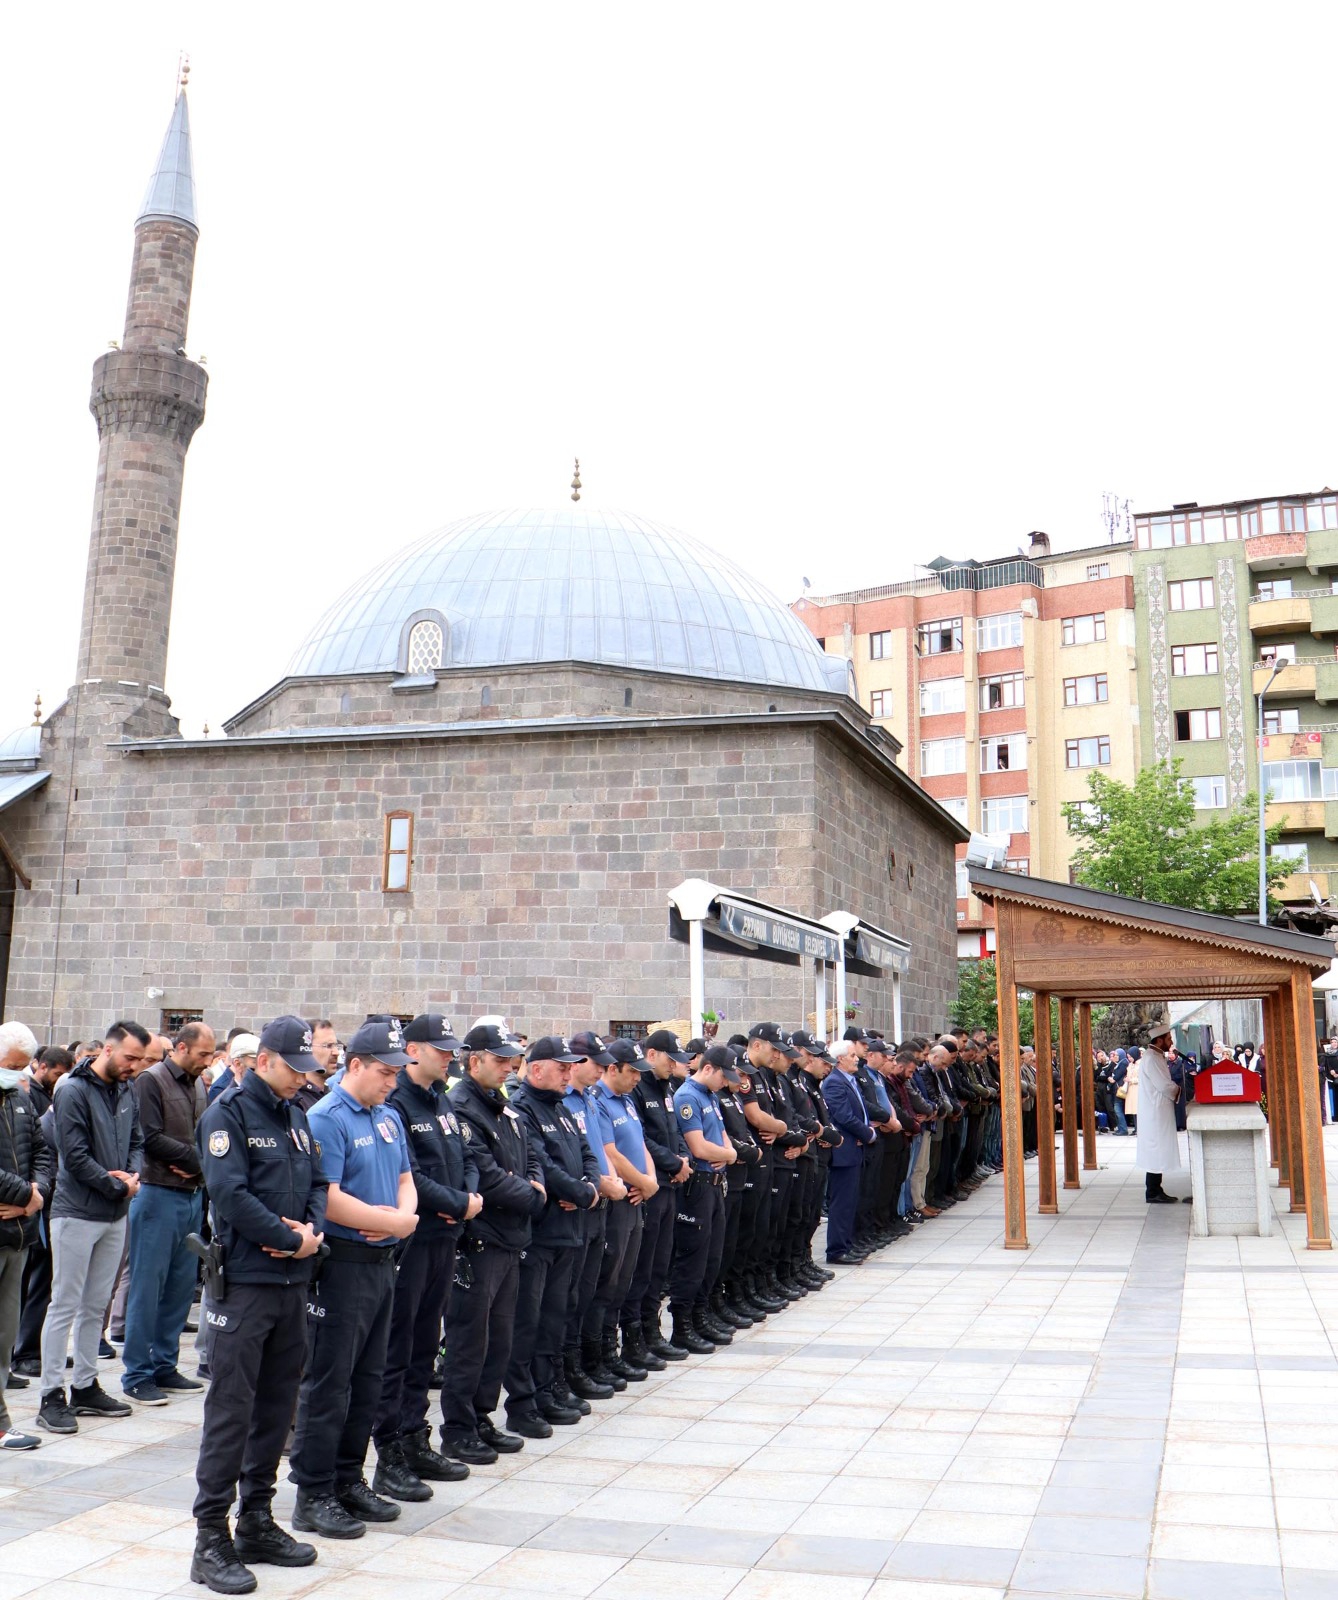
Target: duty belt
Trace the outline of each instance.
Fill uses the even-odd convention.
[[[327,1235],[326,1243],[329,1249],[331,1259],[351,1262],[368,1263],[392,1262],[394,1258],[393,1246],[380,1246],[347,1240]]]

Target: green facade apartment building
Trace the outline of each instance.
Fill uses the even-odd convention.
[[[1181,758],[1184,776],[1194,784],[1196,807],[1206,811],[1232,805],[1257,786],[1261,753],[1264,785],[1271,793],[1268,821],[1284,820],[1283,840],[1273,849],[1295,863],[1279,892],[1284,902],[1309,900],[1311,880],[1323,895],[1338,891],[1338,492],[1326,491],[1205,506],[1189,503],[1135,517],[1134,579],[1139,661],[1140,745],[1144,764]],[[1266,687],[1261,751],[1256,698]]]

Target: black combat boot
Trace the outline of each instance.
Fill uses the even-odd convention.
[[[582,1364],[585,1371],[593,1380],[619,1393],[627,1388],[627,1379],[620,1374],[613,1371],[606,1359],[608,1344],[607,1339],[583,1340],[582,1353]],[[616,1343],[616,1334],[611,1337]]]
[[[587,1401],[574,1393],[568,1381],[564,1364],[557,1367],[555,1374],[549,1386],[549,1393],[554,1404],[564,1409],[575,1410],[582,1416],[591,1415],[591,1407]]]
[[[423,1502],[433,1498],[432,1490],[409,1466],[401,1441],[396,1439],[377,1446],[378,1463],[373,1477],[372,1490],[376,1495],[411,1503]]]
[[[706,1354],[713,1353],[716,1347],[713,1341],[707,1340],[697,1333],[688,1314],[671,1307],[672,1327],[672,1343],[685,1354]]]
[[[610,1399],[615,1392],[612,1384],[597,1379],[583,1366],[580,1349],[570,1349],[564,1353],[565,1374],[570,1392],[579,1400]]]
[[[421,1428],[404,1435],[400,1441],[405,1461],[409,1469],[421,1480],[449,1482],[461,1481],[469,1477],[469,1467],[460,1461],[454,1461],[434,1450],[431,1445],[430,1427],[425,1423]]]
[[[691,1325],[699,1337],[716,1346],[723,1346],[732,1342],[732,1333],[710,1320],[701,1307],[694,1307],[691,1313]]]
[[[686,1353],[665,1339],[658,1316],[653,1319],[643,1321],[641,1325],[647,1351],[659,1357],[666,1362],[686,1359]]]
[[[722,1287],[716,1287],[709,1296],[709,1308],[716,1320],[728,1328],[738,1330],[752,1325],[752,1319],[741,1317],[727,1305]]]
[[[640,1321],[622,1326],[622,1345],[624,1358],[649,1371],[664,1371],[668,1362],[649,1350]]]
[[[190,1570],[191,1581],[205,1585],[215,1592],[234,1595],[252,1593],[257,1587],[257,1579],[241,1562],[226,1525],[219,1527],[198,1527]]]
[[[314,1546],[297,1541],[275,1522],[270,1510],[260,1512],[244,1512],[238,1517],[234,1542],[235,1553],[241,1561],[288,1567],[303,1567],[313,1564],[318,1556]]]
[[[647,1369],[628,1359],[625,1353],[620,1354],[618,1348],[618,1328],[605,1331],[602,1348],[604,1366],[617,1377],[621,1377],[628,1382],[644,1382],[648,1374]]]

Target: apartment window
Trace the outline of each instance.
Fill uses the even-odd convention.
[[[980,741],[980,769],[982,773],[1025,770],[1027,763],[1027,742],[1024,733],[997,737],[987,737]]]
[[[1192,676],[1216,674],[1219,670],[1218,655],[1218,644],[1210,643],[1173,646],[1171,653],[1171,668],[1173,676]]]
[[[965,744],[964,738],[924,741],[921,745],[921,776],[935,776],[962,773],[966,771]]]
[[[979,708],[983,711],[1020,707],[1024,705],[1024,676],[1020,673],[983,677],[979,684]]]
[[[970,893],[969,872],[966,861],[959,861],[955,864],[956,898],[960,900],[967,899]]]
[[[1214,581],[1210,578],[1168,582],[1168,608],[1173,611],[1188,611],[1213,608],[1215,604]]]
[[[1285,734],[1294,734],[1300,732],[1300,717],[1299,708],[1285,708],[1272,709],[1266,708],[1264,714],[1264,732],[1266,736]]]
[[[920,716],[965,712],[965,680],[961,678],[948,678],[923,682],[920,686]]]
[[[1108,699],[1108,679],[1106,674],[1092,674],[1064,679],[1064,705],[1069,706],[1078,706],[1099,703],[1106,703]]]
[[[1330,768],[1323,768],[1321,773],[1323,797],[1327,800],[1338,799],[1338,769]]]
[[[917,628],[917,645],[920,655],[932,655],[961,652],[963,647],[963,618],[955,617],[920,623]]]
[[[1293,872],[1304,872],[1309,870],[1308,855],[1308,845],[1304,843],[1281,843],[1268,845],[1268,854],[1271,859],[1280,859],[1290,861]]]
[[[981,830],[986,833],[1027,833],[1029,829],[1027,796],[1023,794],[988,798],[981,801]]]
[[[1226,791],[1226,779],[1224,775],[1195,777],[1186,781],[1192,786],[1194,809],[1216,809],[1225,807],[1227,802]]]
[[[976,629],[977,636],[976,643],[978,651],[995,650],[1020,646],[1022,642],[1022,619],[1020,611],[977,618]]]
[[[1104,613],[1099,613],[1063,618],[1061,624],[1062,645],[1066,646],[1104,641],[1106,637],[1106,621]]]
[[[892,636],[891,631],[870,632],[869,639],[870,653],[871,659],[878,660],[890,658],[892,651]]]
[[[1108,736],[1093,736],[1065,740],[1066,767],[1071,769],[1106,765],[1110,764],[1111,758],[1110,740]]]
[[[1267,601],[1292,597],[1293,591],[1293,580],[1289,578],[1260,581],[1254,599],[1261,601]]]
[[[876,719],[886,718],[891,712],[892,697],[890,691],[880,690],[873,690],[870,696],[870,702],[871,716]]]
[[[1277,663],[1294,664],[1297,660],[1295,643],[1270,643],[1259,645],[1259,660],[1261,664],[1271,665]]]
[[[1110,565],[1107,561],[1087,565],[1087,580],[1092,581],[1108,578],[1110,574]]]
[[[964,824],[967,822],[967,800],[965,796],[940,797],[937,803],[955,819]]]
[[[1181,741],[1193,741],[1221,738],[1221,711],[1217,707],[1175,712],[1176,740]]]
[[[1285,760],[1263,763],[1263,787],[1273,802],[1294,802],[1323,798],[1325,784],[1320,761]]]
[[[1029,858],[1013,857],[1006,859],[1004,866],[1005,871],[1023,875],[1029,874]]]
[[[383,876],[383,892],[405,892],[410,888],[413,817],[410,812],[396,811],[387,814],[385,818]]]
[[[1075,803],[1081,819],[1086,823],[1095,824],[1101,823],[1102,815],[1098,803],[1091,800],[1084,800]],[[1074,881],[1071,875],[1070,882]]]

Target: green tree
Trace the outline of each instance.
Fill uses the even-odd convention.
[[[998,1032],[997,985],[996,965],[994,958],[959,959],[959,987],[957,1000],[949,1007],[951,1022],[970,1031],[982,1026],[991,1032]],[[1020,1044],[1032,1044],[1034,1037],[1034,1020],[1032,1000],[1029,994],[1020,994],[1018,1003]],[[1056,1025],[1052,1019],[1052,1032]]]
[[[1206,912],[1234,915],[1258,908],[1258,798],[1249,794],[1225,814],[1200,821],[1194,807],[1192,785],[1182,778],[1179,760],[1142,769],[1130,786],[1096,772],[1089,777],[1089,802],[1067,802],[1063,808],[1069,834],[1079,841],[1072,860],[1075,882],[1094,889]],[[1284,859],[1268,858],[1266,868],[1270,885],[1287,875],[1291,867]],[[1282,833],[1280,823],[1267,830],[1267,841],[1274,844]]]

